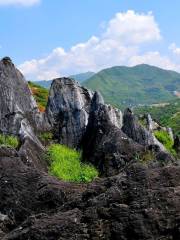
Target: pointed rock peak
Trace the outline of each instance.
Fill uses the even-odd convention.
[[[128,108],[124,110],[123,119],[123,125],[128,126],[128,128],[130,123],[131,126],[135,124],[137,120],[133,112],[130,108]]]
[[[95,103],[104,104],[104,100],[100,92],[98,91],[97,90],[94,94],[93,99],[97,102]]]
[[[1,62],[6,65],[9,64],[10,65],[14,65],[10,57],[6,56],[7,57],[2,58]]]
[[[101,94],[99,93],[101,92],[96,91],[93,96],[91,106],[91,111],[93,111],[97,110],[99,106],[104,104],[104,100]]]

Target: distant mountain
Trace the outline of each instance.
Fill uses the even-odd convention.
[[[93,76],[95,73],[93,72],[85,72],[87,73],[82,73],[75,75],[71,75],[70,78],[72,78],[79,82],[80,83],[82,83]],[[51,85],[52,81],[53,80],[47,80],[49,81],[42,80],[44,81],[35,81],[34,83],[41,86],[49,89]]]
[[[95,90],[99,90],[102,94],[107,102],[112,104],[117,107],[134,106],[142,104],[143,105],[169,101],[177,98],[174,93],[180,91],[180,74],[176,72],[160,69],[160,68],[144,64],[133,67],[118,66],[102,70],[94,75],[83,83],[83,85],[90,89]]]
[[[81,83],[94,76],[96,74],[93,72],[85,72],[87,73],[82,73],[75,75],[71,75],[70,78],[72,78],[79,82],[80,83]]]
[[[51,85],[52,81],[53,80],[49,80],[45,81],[47,80],[43,80],[41,81],[34,81],[33,83],[45,88],[49,89]]]

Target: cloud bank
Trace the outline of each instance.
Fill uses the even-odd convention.
[[[34,4],[40,3],[41,0],[0,0],[0,7],[2,4],[2,6],[15,5],[19,6],[18,5],[29,7],[28,6],[36,5]]]
[[[44,58],[38,59],[33,59],[22,63],[19,67],[28,79],[35,80],[46,80],[58,77],[63,75],[67,76],[71,74],[88,71],[98,71],[105,68],[117,65],[126,65],[130,66],[142,63],[154,65],[168,69],[172,69],[176,70],[180,67],[172,63],[168,57],[160,55],[159,51],[153,52],[142,52],[141,49],[159,41],[162,39],[159,28],[152,13],[150,12],[146,14],[142,13],[137,13],[131,10],[123,13],[118,13],[107,23],[103,33],[99,36],[93,36],[85,42],[76,44],[66,51],[61,47],[56,48]]]

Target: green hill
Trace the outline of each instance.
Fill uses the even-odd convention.
[[[160,69],[160,68],[144,64],[133,67],[129,67],[119,66],[105,69],[94,75],[83,83],[84,86],[93,90],[99,90],[105,98],[106,102],[110,103],[115,106],[120,107],[143,105],[145,105],[162,102],[166,102],[175,99],[174,91],[180,91],[180,74],[176,72]]]

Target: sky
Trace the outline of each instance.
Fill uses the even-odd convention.
[[[144,63],[180,72],[180,7],[180,0],[89,0],[0,0],[0,57],[9,56],[25,76],[27,80],[48,80],[62,76],[66,76],[83,72],[92,71],[97,72],[105,68],[122,65],[131,66]]]

